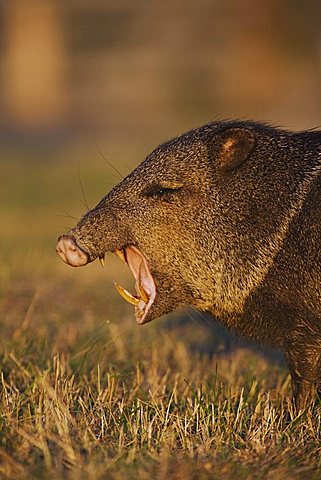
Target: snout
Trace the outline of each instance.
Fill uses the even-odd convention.
[[[62,260],[66,263],[72,266],[77,267],[86,265],[89,261],[88,254],[81,249],[77,244],[75,240],[72,236],[68,235],[63,235],[58,238],[58,242],[56,247],[56,251]]]

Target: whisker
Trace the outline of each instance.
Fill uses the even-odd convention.
[[[88,204],[84,190],[83,185],[81,178],[80,170],[80,166],[78,163],[78,176],[79,182],[83,197],[84,203],[88,211],[90,209]]]
[[[89,211],[90,209],[83,199],[79,199],[79,202],[85,207],[86,211]]]
[[[96,148],[99,153],[106,163],[119,175],[122,180],[124,177],[122,173],[110,162],[109,161],[105,156],[101,150],[97,145]]]
[[[215,328],[213,324],[209,319],[208,317],[203,314],[192,305],[190,304],[187,305],[200,317],[204,320],[205,320],[207,324],[211,326],[211,328]]]
[[[194,315],[192,315],[187,311],[189,310],[185,310],[186,315],[187,315],[192,322],[198,327],[201,328],[201,326],[193,316]]]
[[[70,214],[64,210],[60,209],[57,209],[62,212],[62,214],[54,213],[52,214],[57,217],[70,218],[76,221],[78,221],[81,219],[78,217],[76,217]]]

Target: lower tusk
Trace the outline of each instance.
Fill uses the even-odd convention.
[[[140,282],[137,282],[137,286],[138,292],[142,299],[147,305],[149,301],[149,296]]]
[[[125,289],[115,282],[114,283],[116,288],[121,297],[129,303],[136,306],[138,305],[141,299],[134,296],[129,292]]]

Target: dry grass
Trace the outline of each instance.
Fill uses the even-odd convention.
[[[70,207],[77,194],[66,195],[72,185],[77,185],[77,175],[65,178],[66,164],[8,164],[3,165],[5,191],[0,206],[2,222],[0,283],[1,340],[0,355],[0,478],[42,478],[117,479],[130,478],[217,479],[317,479],[321,477],[320,454],[320,433],[321,411],[319,403],[299,417],[295,416],[288,400],[291,394],[289,378],[285,365],[276,358],[239,345],[212,322],[194,314],[191,321],[183,313],[142,327],[135,324],[130,307],[123,304],[112,289],[111,277],[129,281],[127,273],[117,260],[110,260],[106,272],[94,264],[84,269],[74,270],[64,266],[54,254],[55,237],[61,232],[61,219],[52,213],[59,208],[82,210],[80,205]],[[90,196],[95,194],[95,183],[102,186],[101,169],[91,170],[91,186],[84,185]],[[46,189],[46,182],[51,182],[54,186]]]

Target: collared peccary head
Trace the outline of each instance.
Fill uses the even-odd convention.
[[[108,193],[93,210],[87,212],[70,232],[59,239],[57,250],[62,259],[73,266],[84,265],[108,252],[118,253],[129,266],[134,276],[137,295],[131,295],[119,286],[118,290],[125,298],[135,304],[136,318],[139,323],[144,323],[171,311],[184,302],[199,309],[219,315],[241,311],[245,300],[260,282],[269,268],[273,254],[278,248],[287,226],[289,209],[296,194],[298,185],[305,174],[305,168],[285,159],[296,156],[297,142],[291,141],[291,134],[252,122],[218,122],[205,125],[159,146],[129,175]]]
[[[233,204],[236,198],[226,202],[226,190],[230,190],[229,183],[254,150],[256,138],[253,128],[238,125],[217,123],[206,126],[183,135],[158,147],[129,175],[108,193],[93,210],[87,212],[79,222],[67,235],[60,237],[57,250],[64,261],[74,266],[84,265],[108,252],[116,252],[128,263],[135,278],[137,294],[132,300],[136,305],[136,317],[139,323],[144,323],[171,311],[183,303],[189,303],[202,310],[207,310],[217,302],[219,307],[222,284],[221,279],[227,252],[224,236],[228,203]],[[237,186],[233,194],[238,196],[241,186]]]

